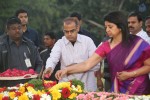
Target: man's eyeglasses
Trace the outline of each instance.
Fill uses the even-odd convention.
[[[77,30],[75,29],[71,29],[73,30],[63,30],[63,32],[67,34],[70,33],[72,34],[73,33]]]

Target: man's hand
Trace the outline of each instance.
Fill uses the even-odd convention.
[[[49,78],[51,76],[52,72],[52,68],[50,67],[48,67],[48,68],[44,70],[42,77],[42,79],[47,78]]]
[[[67,69],[65,68],[66,69],[58,70],[55,75],[56,79],[60,80],[64,75],[67,75]]]
[[[103,83],[101,78],[97,78],[97,87],[99,91],[103,91],[104,90]]]
[[[95,76],[97,77],[97,87],[99,91],[103,91],[104,87],[103,88],[102,76],[103,78],[103,73],[101,73],[101,69],[99,69],[99,70],[95,72]]]

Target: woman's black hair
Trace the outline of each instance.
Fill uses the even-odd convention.
[[[117,27],[121,29],[122,35],[122,43],[124,44],[128,44],[129,40],[129,33],[130,35],[128,27],[127,18],[121,11],[116,11],[109,13],[106,15],[105,14],[104,21],[109,21],[107,22],[114,23],[116,26],[117,24]]]

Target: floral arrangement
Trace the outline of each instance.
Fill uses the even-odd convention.
[[[120,94],[116,93],[102,92],[90,92],[86,93],[80,94],[75,98],[78,100],[150,100],[150,95],[149,95],[145,96],[147,95],[138,96],[132,95]]]
[[[68,82],[62,82],[57,84],[57,82],[53,81],[49,81],[45,80],[43,81],[39,79],[33,79],[28,82],[29,83],[21,84],[11,87],[1,87],[0,90],[0,100],[150,100],[150,95],[144,95],[138,96],[122,94],[113,93],[103,92],[84,92],[84,85],[81,81],[74,79]]]
[[[12,87],[4,87],[0,88],[0,100],[76,100],[76,96],[83,92],[83,88],[84,86],[82,82],[78,80],[75,80],[75,79],[68,82],[62,82],[57,84],[56,82],[52,81],[47,81],[45,80],[43,81],[39,79],[33,79],[27,83],[23,84],[20,84],[16,86]],[[78,83],[80,84],[77,84]]]

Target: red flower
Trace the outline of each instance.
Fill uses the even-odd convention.
[[[64,98],[68,98],[70,95],[70,90],[67,88],[63,88],[62,91],[62,95]]]
[[[6,90],[6,87],[2,87],[4,88],[0,88],[0,93]]]
[[[45,93],[48,95],[50,95],[52,93],[48,91],[48,92]]]
[[[34,75],[32,74],[36,74],[37,73],[33,70],[35,69],[30,69],[29,68],[28,73]]]
[[[70,88],[72,85],[72,80],[68,81],[70,82]]]
[[[50,82],[46,83],[43,84],[46,89],[49,88],[50,88],[57,84],[57,82],[55,80],[54,82]]]
[[[32,84],[28,84],[27,83],[26,88],[30,86],[34,88],[34,85]]]
[[[15,92],[15,96],[21,96],[22,93],[20,92]]]
[[[40,96],[38,95],[33,95],[33,100],[40,100]]]
[[[6,96],[1,99],[3,100],[10,100],[8,96]]]

